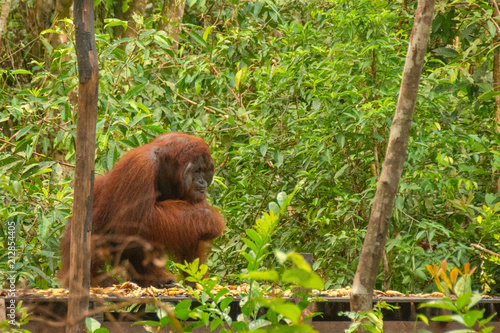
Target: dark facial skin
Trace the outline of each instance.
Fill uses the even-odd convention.
[[[214,173],[214,165],[209,155],[205,155],[197,158],[188,164],[184,172],[183,181],[184,179],[184,193],[186,193],[187,199],[190,202],[195,203],[201,201],[205,198],[205,194],[207,187],[211,184]]]

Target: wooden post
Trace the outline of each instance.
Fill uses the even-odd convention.
[[[74,0],[75,44],[79,75],[79,86],[76,137],[76,160],[73,211],[71,222],[70,272],[68,310],[66,332],[86,332],[85,325],[85,315],[88,311],[89,301],[90,248],[92,220],[93,189],[95,158],[95,140],[98,92],[98,64],[94,28],[94,0]]]

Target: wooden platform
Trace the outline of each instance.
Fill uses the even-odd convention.
[[[443,332],[464,327],[457,324],[449,323],[431,322],[430,326],[415,321],[416,315],[420,313],[424,314],[429,318],[446,313],[439,309],[429,308],[418,309],[418,305],[429,301],[434,298],[420,297],[376,297],[373,302],[384,301],[400,308],[393,311],[384,311],[384,332],[411,333],[416,332],[416,329],[425,329],[435,332]],[[139,312],[128,312],[104,311],[111,308],[125,308],[133,304],[140,304],[155,303],[155,298],[151,297],[128,297],[124,298],[116,297],[92,297],[90,304],[90,312],[88,316],[92,316],[101,322],[103,327],[108,328],[112,332],[148,332],[143,326],[131,324],[140,320],[157,320],[156,314],[143,311],[145,307]],[[64,324],[67,308],[67,298],[52,298],[31,296],[16,299],[16,304],[20,299],[31,313],[32,322],[22,327],[32,332],[41,333],[49,332],[54,333],[64,332]],[[343,332],[349,326],[350,322],[348,318],[337,314],[341,311],[349,311],[349,297],[321,297],[321,301],[314,302],[314,311],[323,313],[313,319],[312,324],[318,332]],[[492,314],[497,313],[490,326],[495,326],[494,332],[500,332],[500,297],[493,297],[482,300],[478,305],[478,309],[485,309],[485,318]],[[237,296],[231,304],[230,315],[234,320],[239,313],[239,300]],[[188,297],[182,296],[178,297],[161,297],[156,299],[162,302],[176,303]],[[4,308],[1,312],[0,319],[5,312],[5,304],[10,304],[10,298],[1,296],[0,301],[0,307]],[[209,332],[209,330],[202,328],[193,332]],[[196,306],[195,301],[192,306]],[[164,331],[169,332],[168,328]]]

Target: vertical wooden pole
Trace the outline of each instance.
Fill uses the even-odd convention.
[[[76,137],[76,161],[73,211],[71,223],[70,271],[68,313],[66,332],[85,332],[85,314],[88,310],[89,301],[90,249],[92,218],[93,190],[95,158],[95,141],[98,93],[98,64],[94,28],[94,0],[74,0],[75,44],[79,75],[79,86]]]

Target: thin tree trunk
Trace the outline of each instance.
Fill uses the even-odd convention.
[[[12,2],[13,1],[6,0],[3,4],[1,9],[0,20],[0,46],[2,45],[1,40],[2,40],[2,36],[6,26],[8,15],[9,15]]]
[[[494,49],[494,58],[493,79],[494,91],[500,92],[500,51],[498,46]],[[500,133],[500,95],[495,96],[496,114],[496,128],[498,133]],[[497,184],[496,189],[497,193],[500,193],[500,176],[497,180]],[[494,45],[498,45],[500,39],[496,35],[493,40]]]
[[[69,286],[70,294],[68,302],[68,314],[66,332],[86,332],[84,320],[88,309],[89,302],[91,243],[93,188],[95,160],[95,140],[97,109],[98,85],[98,63],[94,27],[94,0],[75,0],[74,7],[75,39],[75,46],[77,58],[79,75],[79,87],[77,121],[76,138],[76,152],[75,181],[73,207],[73,212],[71,220],[71,240],[70,255],[71,261]]]
[[[388,146],[373,204],[367,231],[351,293],[351,310],[356,312],[363,311],[368,311],[372,309],[372,297],[380,262],[385,246],[389,222],[403,167],[412,123],[413,114],[418,93],[418,88],[434,12],[434,0],[419,0],[406,58],[402,81],[394,118],[391,128]]]
[[[117,37],[121,38],[124,37],[132,38],[136,37],[138,32],[138,28],[137,24],[133,18],[133,15],[136,14],[144,16],[147,4],[147,0],[136,0],[128,2],[128,9],[125,11],[123,11],[123,6],[124,0],[118,0],[115,5],[115,15],[120,19],[128,22],[128,26],[126,30],[119,26],[116,29]]]
[[[500,52],[498,44],[499,42],[499,36],[500,32],[497,27],[496,35],[493,40],[494,48],[495,46],[494,53],[493,78],[494,91],[500,92]],[[495,97],[496,113],[496,129],[500,134],[500,95]],[[493,12],[494,20],[500,16],[500,11],[496,0],[492,0],[493,8]],[[497,180],[497,193],[500,193],[500,176]]]
[[[180,38],[180,34],[182,29],[181,25],[183,18],[185,6],[185,1],[181,0],[164,0],[162,11],[162,17],[159,26],[159,30],[165,30],[166,33],[175,40],[172,48],[177,49]]]
[[[59,22],[57,21],[62,20],[71,16],[71,7],[73,4],[73,0],[57,0],[56,3],[54,13],[54,19],[53,24],[54,24],[60,27],[64,27],[64,23]],[[67,38],[66,34],[51,34],[49,40],[51,45],[55,48],[59,46],[62,43],[66,42]]]

